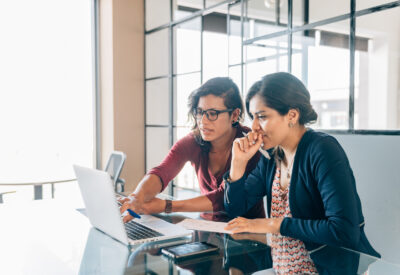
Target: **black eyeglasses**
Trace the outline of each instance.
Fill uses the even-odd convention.
[[[212,109],[204,110],[200,109],[202,108],[196,108],[195,110],[194,108],[193,114],[196,120],[202,120],[204,113],[209,121],[214,121],[218,119],[218,115],[221,113],[229,112],[233,111],[233,109],[219,110]]]

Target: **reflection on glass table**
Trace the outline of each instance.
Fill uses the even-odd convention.
[[[39,200],[24,204],[12,205],[4,204],[0,206],[0,215],[2,222],[0,229],[0,274],[249,274],[272,267],[268,237],[264,234],[246,234],[228,235],[214,232],[194,231],[191,236],[180,240],[175,239],[171,242],[156,242],[134,245],[131,249],[91,226],[87,218],[70,205],[48,200]],[[194,258],[177,263],[162,255],[161,248],[187,242],[207,242],[219,247],[219,252],[215,254]],[[367,269],[369,275],[394,274],[400,274],[400,266],[360,253],[346,250],[349,256],[356,260],[357,268],[353,274],[364,274]],[[219,213],[180,213],[156,215],[167,221],[177,223],[188,217],[218,221],[225,221],[229,218],[221,212]],[[328,264],[339,265],[344,263],[333,254]]]
[[[236,234],[232,235],[212,232],[194,231],[192,237],[172,242],[158,242],[141,244],[133,247],[128,256],[123,247],[120,252],[121,257],[114,260],[115,264],[122,265],[120,260],[125,259],[125,267],[124,274],[252,274],[256,272],[263,274],[271,274],[266,271],[272,267],[272,261],[268,239],[268,234]],[[335,272],[345,267],[346,272],[341,274],[396,274],[400,272],[400,266],[388,263],[383,260],[361,253],[342,248],[329,247],[324,253],[332,253],[329,262],[320,262],[316,263],[333,272],[325,274],[340,274]],[[181,261],[176,261],[161,254],[161,248],[189,242],[206,242],[219,247],[218,253],[191,258]],[[103,255],[97,259],[83,257],[81,266],[89,267],[87,260],[93,261],[93,268],[88,270],[94,272],[97,263],[102,262],[101,257],[110,253],[109,246],[104,246],[97,240],[98,249],[102,249],[103,253],[93,252],[89,255]],[[228,217],[222,212],[194,214],[190,218],[196,218],[218,221],[227,221]],[[156,215],[170,222],[177,223],[188,217],[177,213],[168,215]],[[91,235],[96,235],[100,238],[99,232],[91,232],[88,238],[88,243],[92,239]],[[346,251],[341,258],[336,257],[338,251],[342,251]],[[108,269],[108,262],[104,261],[103,271]],[[115,244],[115,252],[119,249]],[[86,249],[91,246],[87,244]],[[109,238],[104,235],[104,239]]]

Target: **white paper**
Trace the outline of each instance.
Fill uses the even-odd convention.
[[[194,230],[205,231],[223,233],[232,234],[232,231],[226,230],[223,228],[227,226],[227,223],[223,222],[208,221],[204,220],[190,219],[186,219],[179,223],[179,224],[187,229]]]

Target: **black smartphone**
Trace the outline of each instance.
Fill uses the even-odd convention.
[[[216,246],[205,242],[192,242],[194,243],[190,243],[164,248],[161,251],[164,255],[177,261],[180,260],[191,258],[204,255],[213,253],[218,251],[220,249]]]

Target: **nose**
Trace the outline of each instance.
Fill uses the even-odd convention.
[[[252,130],[253,131],[255,132],[259,130],[260,129],[260,125],[257,118],[254,118],[254,119],[251,126]]]

